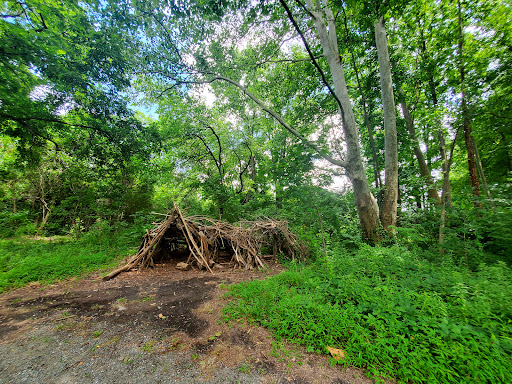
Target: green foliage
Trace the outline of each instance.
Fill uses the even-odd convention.
[[[509,251],[512,247],[512,202],[505,191],[494,191],[497,197],[491,200],[481,200],[482,206],[475,208],[472,200],[457,199],[454,207],[447,210],[445,226],[443,230],[444,240],[442,246],[438,243],[440,226],[439,210],[411,212],[412,211],[402,212],[396,238],[389,239],[389,243],[396,243],[406,247],[411,251],[419,253],[430,260],[438,262],[448,259],[460,266],[475,272],[482,262],[489,263],[502,261],[511,266],[512,260]]]
[[[353,365],[366,368],[369,375],[396,378],[399,382],[460,383],[510,382],[512,378],[510,370],[512,346],[512,312],[510,306],[512,271],[503,264],[481,265],[476,272],[469,274],[448,261],[441,265],[431,263],[402,247],[378,248],[364,247],[352,254],[342,248],[332,248],[327,260],[307,267],[291,264],[289,270],[267,280],[244,283],[230,287],[229,295],[232,299],[224,310],[226,319],[246,317],[272,329],[276,337],[283,337],[305,346],[311,352],[326,353],[326,346],[344,349],[346,358],[337,362],[344,365]]]
[[[28,237],[20,237],[8,239],[0,239],[0,292],[13,288],[19,287],[33,281],[48,282],[58,279],[81,275],[94,270],[113,268],[120,258],[125,257],[133,251],[133,247],[139,240],[144,231],[135,231],[131,228],[116,232],[111,232],[107,222],[100,222],[90,231],[77,240],[62,236],[36,239]]]
[[[21,211],[14,213],[8,211],[0,212],[0,237],[11,237],[15,235],[25,235],[35,233],[35,226],[29,218],[29,212],[25,211]]]

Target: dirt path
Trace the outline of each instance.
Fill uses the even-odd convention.
[[[306,353],[296,347],[273,341],[266,329],[246,324],[227,324],[221,321],[221,309],[226,284],[260,278],[280,271],[280,266],[274,265],[267,272],[222,270],[214,275],[197,271],[179,272],[169,263],[150,271],[126,273],[109,282],[101,282],[98,275],[83,280],[66,282],[42,288],[36,284],[0,295],[0,383],[245,383],[352,384],[373,383],[357,370],[330,366],[327,357]]]

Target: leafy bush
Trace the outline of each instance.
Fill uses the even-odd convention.
[[[377,248],[363,247],[353,255],[336,248],[326,260],[303,268],[293,263],[288,271],[267,280],[250,282],[232,286],[228,295],[234,299],[223,309],[227,320],[246,317],[272,329],[277,337],[285,337],[306,347],[311,352],[327,353],[326,346],[342,348],[347,356],[338,363],[366,368],[371,376],[393,377],[402,382],[456,383],[512,382],[511,357],[512,309],[510,305],[512,294],[512,272],[503,262],[492,266],[481,265],[477,272],[469,274],[448,260],[442,265],[436,265],[418,257],[403,247]]]
[[[133,251],[131,247],[137,245],[138,240],[134,242],[134,235],[130,228],[113,233],[102,223],[98,223],[95,229],[85,234],[79,239],[72,241],[70,237],[59,236],[61,237],[35,239],[22,237],[0,240],[0,292],[8,289],[22,286],[33,281],[47,282],[56,279],[79,275],[95,270],[112,268],[119,259],[126,256]],[[140,232],[137,237],[141,236]]]
[[[29,231],[34,230],[35,232],[35,225],[29,221],[29,213],[25,211],[20,211],[15,213],[8,211],[0,212],[0,237],[9,237],[13,236],[17,234],[25,234]]]

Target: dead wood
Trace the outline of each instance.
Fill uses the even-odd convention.
[[[202,216],[184,216],[177,205],[171,212],[165,215],[165,220],[157,224],[151,231],[146,231],[137,253],[128,259],[127,264],[111,272],[102,279],[106,281],[125,271],[153,267],[155,260],[159,261],[160,254],[165,250],[169,251],[171,257],[180,244],[186,244],[189,254],[187,264],[194,264],[201,269],[206,269],[213,273],[211,267],[218,262],[221,256],[231,256],[231,262],[234,268],[250,269],[254,268],[265,267],[263,260],[268,259],[268,255],[262,256],[262,249],[272,252],[273,259],[279,253],[292,259],[306,257],[308,253],[307,247],[289,230],[287,221],[280,221],[267,218],[263,220],[241,222],[236,225]]]

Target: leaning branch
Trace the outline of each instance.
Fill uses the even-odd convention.
[[[59,146],[54,140],[47,136],[36,131],[26,122],[20,121],[19,124],[29,131],[34,135],[39,137],[50,142],[55,145],[55,150],[56,152],[60,151],[60,147]]]
[[[164,31],[166,35],[167,39],[169,43],[173,48],[178,57],[180,62],[182,62],[183,61],[178,49],[176,45],[173,43],[171,35],[169,31],[162,21],[158,18],[157,17],[153,12],[141,11],[141,13],[146,15],[152,17],[156,23],[160,25],[160,26]]]
[[[265,105],[264,102],[248,91],[248,89],[239,83],[234,80],[224,76],[217,75],[211,79],[209,83],[219,80],[227,82],[235,86],[244,92],[243,93],[256,103],[259,107],[272,116],[282,126],[288,131],[295,136],[300,139],[303,143],[316,151],[320,156],[334,165],[342,167],[346,167],[346,163],[344,161],[336,159],[329,155],[324,152],[318,145],[313,142],[308,140],[301,135],[298,131],[293,128],[280,116]]]
[[[15,14],[0,14],[0,18],[16,18],[22,16],[24,13],[24,11],[19,12],[21,13]]]
[[[104,130],[100,128],[83,124],[79,124],[69,123],[56,118],[50,118],[30,116],[31,117],[18,117],[2,113],[0,113],[0,118],[5,118],[6,120],[10,120],[21,124],[25,124],[29,121],[35,121],[56,123],[68,126],[76,127],[80,128],[89,129],[100,133],[112,140],[114,139],[111,134]],[[46,140],[53,141],[48,139]]]
[[[221,168],[220,167],[219,171],[219,173],[222,168],[222,174],[224,173],[223,170],[224,171],[222,163],[222,147],[221,142],[219,137],[215,131],[211,126],[207,125],[206,128],[208,128],[212,132],[215,137],[217,141],[219,150],[218,159],[218,163]]]
[[[315,56],[312,51],[305,37],[297,23],[291,11],[285,1],[286,0],[279,0],[285,10],[289,19],[293,25],[300,37],[310,57],[313,64],[318,71],[321,76],[322,81],[329,91],[335,100],[340,110],[343,123],[345,123],[345,116],[343,107],[340,100],[332,88],[327,79],[324,72],[318,63]],[[312,18],[316,17],[312,13],[308,11]],[[300,5],[306,9],[303,4],[297,1]]]

